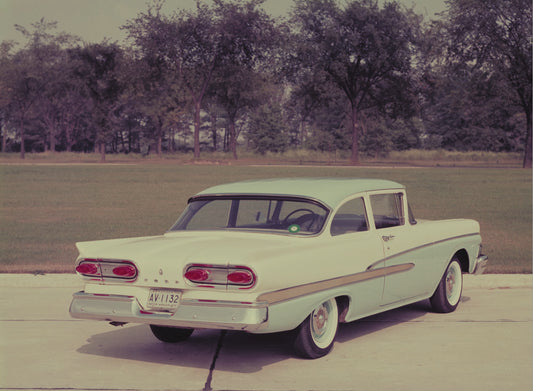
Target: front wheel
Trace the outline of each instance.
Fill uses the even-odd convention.
[[[430,299],[432,307],[435,312],[446,313],[453,312],[457,307],[461,299],[463,282],[461,267],[457,258],[455,256],[449,264],[435,292]]]
[[[150,325],[151,330],[155,337],[161,341],[169,343],[175,343],[183,341],[189,338],[192,333],[193,333],[194,329],[186,328],[168,327],[164,326]]]
[[[333,298],[319,305],[302,323],[298,328],[294,345],[297,352],[304,357],[314,359],[327,355],[332,349],[338,326],[338,307],[335,299]]]

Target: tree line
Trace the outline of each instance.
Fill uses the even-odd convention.
[[[177,10],[170,14],[161,12],[165,1],[152,0],[145,10],[122,26],[128,38],[121,44],[107,40],[97,43],[82,42],[78,37],[57,30],[57,23],[41,19],[29,27],[15,26],[25,40],[22,45],[12,41],[0,42],[0,120],[2,151],[18,151],[22,159],[27,151],[99,151],[104,161],[106,153],[163,153],[189,149],[197,159],[206,150],[231,152],[236,160],[239,146],[261,153],[297,148],[327,151],[349,150],[351,163],[358,164],[360,154],[378,156],[392,151],[416,148],[460,150],[523,151],[525,167],[531,167],[532,89],[532,55],[531,2],[527,0],[449,0],[445,11],[429,21],[395,1],[359,0],[295,0],[287,18],[274,18],[263,9],[263,0],[198,0],[194,10]]]

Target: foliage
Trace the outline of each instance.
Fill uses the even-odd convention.
[[[302,70],[313,73],[323,73],[325,81],[343,92],[350,109],[352,141],[351,146],[353,163],[357,165],[362,112],[377,107],[390,116],[410,115],[410,99],[409,88],[410,84],[411,44],[413,40],[412,25],[406,13],[402,12],[398,3],[386,3],[381,9],[376,1],[370,0],[354,1],[341,8],[333,0],[297,0],[293,16],[296,32],[294,61]]]
[[[238,151],[301,148],[337,154],[350,151],[352,164],[358,161],[359,151],[371,157],[411,148],[524,152],[524,166],[531,166],[531,3],[524,0],[448,0],[446,12],[429,22],[397,3],[372,0],[295,0],[291,20],[270,17],[263,9],[264,0],[198,0],[196,8],[163,14],[164,0],[151,0],[146,9],[122,26],[128,37],[124,43],[84,43],[69,34],[56,32],[57,23],[42,19],[28,27],[16,26],[23,40],[23,46],[11,41],[0,42],[0,126],[3,151],[18,151],[23,159],[26,151],[100,151],[103,160],[106,152],[146,154],[193,150],[197,160],[202,149],[229,150],[236,160]],[[275,128],[255,118],[258,109],[279,122]],[[224,143],[217,142],[219,132],[224,132]]]
[[[367,155],[375,157],[382,157],[387,156],[391,151],[396,150],[400,151],[405,150],[415,149],[419,147],[420,142],[418,138],[418,131],[417,127],[412,121],[408,121],[401,119],[384,119],[377,115],[376,117],[367,119],[361,140],[361,151]]]
[[[71,55],[77,65],[74,69],[74,74],[85,83],[92,101],[92,108],[91,117],[96,133],[95,142],[100,145],[100,150],[102,154],[102,161],[105,160],[106,144],[110,139],[113,132],[111,125],[111,117],[116,104],[124,87],[120,81],[119,74],[120,76],[121,58],[122,52],[117,45],[108,43],[104,41],[100,44],[87,45],[86,47],[71,50]]]
[[[273,23],[265,13],[258,8],[263,1],[253,0],[244,3],[233,1],[216,1],[212,7],[198,1],[195,11],[181,11],[173,17],[166,17],[160,13],[162,3],[154,3],[147,11],[125,26],[134,42],[139,58],[148,65],[147,73],[151,78],[150,83],[146,83],[146,90],[152,89],[159,97],[170,94],[176,96],[178,89],[170,90],[164,87],[170,85],[179,86],[187,91],[187,95],[166,104],[157,106],[161,111],[159,115],[159,124],[163,122],[164,113],[182,109],[187,101],[192,109],[194,118],[194,152],[197,159],[200,155],[201,110],[205,109],[205,100],[209,92],[226,112],[229,123],[231,148],[236,159],[236,138],[235,124],[243,109],[256,105],[252,94],[257,92],[251,86],[252,81],[257,78],[254,74],[256,68],[266,56],[268,49],[274,42],[275,31]],[[164,99],[153,96],[152,102]],[[160,88],[152,88],[156,82]],[[149,73],[152,68],[157,72]]]
[[[48,130],[51,133],[60,116],[65,113],[58,103],[57,97],[62,93],[68,81],[60,79],[64,70],[66,54],[65,50],[76,42],[76,38],[64,33],[56,33],[52,32],[57,26],[57,22],[48,22],[42,19],[32,25],[30,30],[17,25],[17,29],[27,40],[26,46],[11,55],[12,44],[4,42],[2,46],[2,66],[0,70],[0,82],[2,92],[0,100],[3,109],[5,122],[15,129],[20,142],[20,156],[24,158],[27,140],[35,141],[41,139],[42,144],[46,145],[47,132],[36,121],[48,122]],[[50,139],[54,143],[55,135],[50,134]],[[7,140],[4,134],[3,147]]]
[[[252,145],[254,151],[264,155],[267,151],[278,152],[283,152],[287,149],[288,143],[288,139],[286,134],[286,130],[283,124],[282,110],[280,104],[272,103],[269,105],[265,105],[257,109],[253,114],[250,121],[250,132],[249,139]]]
[[[520,108],[525,116],[526,125],[523,133],[524,147],[524,167],[531,167],[532,98],[532,5],[530,1],[524,0],[451,0],[444,20],[446,29],[448,61],[449,73],[467,75],[466,86],[472,89],[474,103],[480,103],[485,110],[482,116],[492,116],[494,108],[504,108],[496,113],[499,118],[491,123],[473,124],[473,129],[486,128],[509,128],[505,125],[515,113],[513,106]],[[483,86],[486,84],[496,90],[485,93]]]
[[[224,111],[227,117],[229,133],[229,145],[235,159],[237,159],[237,145],[238,133],[236,129],[236,123],[239,118],[260,105],[267,97],[266,90],[268,72],[263,65],[270,57],[270,51],[279,41],[279,34],[276,30],[273,21],[262,11],[255,8],[262,2],[257,1],[244,4],[217,2],[221,16],[220,28],[223,37],[220,41],[221,51],[221,66],[217,67],[213,76],[213,80],[208,91],[213,99]]]

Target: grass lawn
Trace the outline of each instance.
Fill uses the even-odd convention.
[[[211,185],[245,179],[300,176],[385,178],[397,181],[407,186],[409,200],[417,217],[426,219],[471,218],[480,221],[485,252],[490,258],[489,273],[532,273],[532,194],[531,171],[512,168],[414,168],[275,166],[188,165],[167,163],[144,164],[28,165],[13,164],[0,166],[0,272],[72,272],[77,253],[73,243],[78,241],[137,236],[156,235],[164,232],[173,224],[184,207],[189,196]]]

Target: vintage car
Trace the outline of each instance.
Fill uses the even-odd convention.
[[[429,298],[434,311],[453,312],[462,298],[462,273],[483,273],[488,258],[481,254],[480,226],[476,221],[463,219],[435,221],[415,220],[408,203],[404,186],[389,180],[337,178],[294,178],[248,181],[211,187],[190,198],[187,207],[169,231],[159,236],[95,241],[76,243],[80,254],[75,271],[86,280],[85,290],[74,294],[69,313],[75,318],[105,320],[116,326],[131,322],[149,324],[155,337],[165,342],[179,342],[189,337],[195,328],[239,330],[255,333],[267,333],[294,330],[294,347],[301,356],[314,359],[326,355],[332,348],[339,322],[348,322]]]

